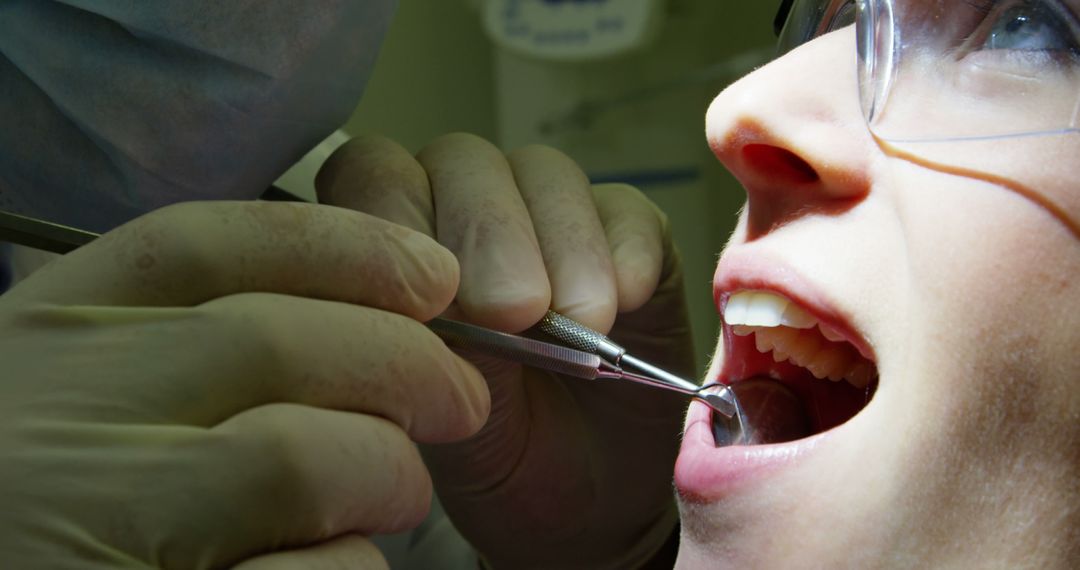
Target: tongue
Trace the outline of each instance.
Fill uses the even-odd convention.
[[[751,445],[786,442],[808,436],[812,433],[811,423],[801,400],[790,390],[780,382],[766,377],[757,377],[733,383],[730,387],[735,394],[741,409],[741,418],[727,419],[714,412],[712,420],[716,447],[731,445]]]

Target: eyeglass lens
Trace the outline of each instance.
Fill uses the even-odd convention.
[[[904,142],[965,140],[1078,132],[1080,109],[1080,0],[793,0],[779,36],[779,50],[781,54],[819,36],[855,23],[861,105],[871,130],[883,140]]]

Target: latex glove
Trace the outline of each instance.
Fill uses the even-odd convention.
[[[397,0],[3,0],[0,4],[0,162],[0,208],[101,233],[167,203],[203,199],[253,199],[349,116],[361,96]]]
[[[441,312],[456,292],[459,269],[452,255],[426,236],[358,213],[316,205],[217,202],[176,205],[142,217],[39,270],[0,298],[0,558],[7,569],[175,568],[185,570],[239,565],[246,570],[274,568],[385,567],[380,555],[362,535],[405,530],[424,520],[431,496],[431,481],[412,440],[434,443],[465,437],[481,427],[489,405],[483,379],[473,367],[452,353],[421,322]]]
[[[450,315],[503,331],[518,332],[536,323],[549,307],[604,333],[648,361],[684,375],[693,374],[693,356],[678,259],[663,214],[637,191],[624,185],[591,186],[582,171],[567,157],[550,148],[532,146],[505,155],[490,144],[472,135],[449,135],[433,142],[415,157],[386,139],[368,137],[350,141],[327,162],[316,181],[320,200],[373,214],[435,237],[457,255],[462,270],[461,285]],[[464,442],[423,448],[440,499],[455,525],[495,568],[635,568],[650,558],[669,535],[677,519],[670,482],[686,400],[656,389],[623,383],[565,378],[494,359],[474,358],[491,387],[492,413],[482,432]]]

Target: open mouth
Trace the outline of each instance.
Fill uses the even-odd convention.
[[[779,293],[759,290],[737,290],[721,298],[724,325],[725,361],[718,380],[729,385],[738,394],[748,421],[759,434],[777,434],[772,438],[753,440],[747,444],[779,443],[820,433],[847,422],[866,406],[876,389],[878,377],[877,368],[865,340],[856,335],[847,325],[835,319],[815,315]],[[783,397],[763,397],[763,378],[771,379],[782,386]],[[715,444],[722,445],[718,425],[720,418],[713,416]],[[740,392],[742,382],[752,396],[744,398]],[[805,424],[805,428],[791,429],[791,423]],[[805,419],[795,417],[800,411]]]

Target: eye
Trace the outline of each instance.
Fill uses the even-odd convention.
[[[1009,50],[1054,52],[1080,56],[1080,45],[1078,45],[1076,17],[1057,2],[1049,2],[1041,0],[1026,0],[990,10],[987,18],[984,22],[980,50]]]

